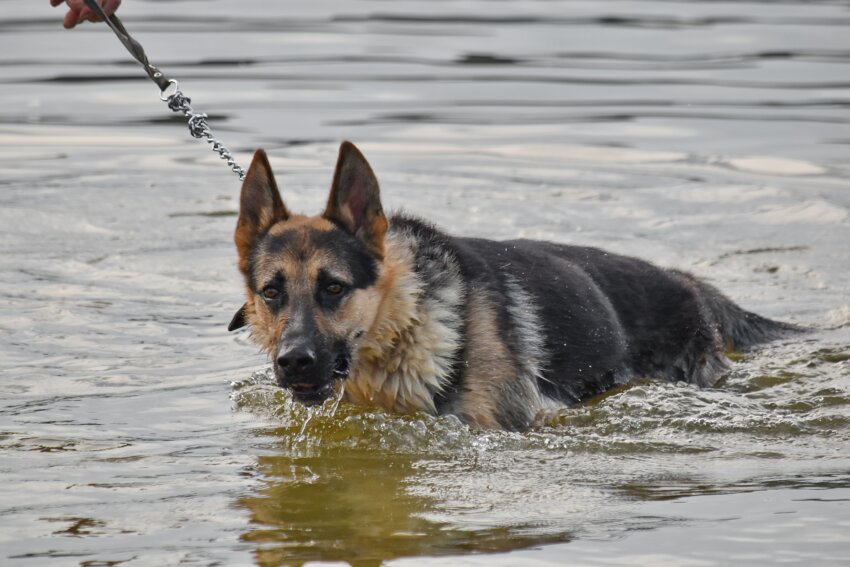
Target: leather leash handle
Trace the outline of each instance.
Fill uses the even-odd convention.
[[[131,55],[142,65],[150,79],[156,83],[159,87],[161,92],[165,92],[169,87],[172,81],[161,71],[157,67],[150,63],[146,54],[141,44],[134,39],[127,31],[120,19],[114,14],[107,16],[100,5],[96,0],[84,0],[85,4],[101,19],[109,26]]]

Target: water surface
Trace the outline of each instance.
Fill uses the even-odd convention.
[[[157,64],[176,78],[245,166],[256,146],[268,149],[288,206],[297,211],[318,212],[326,197],[339,140],[352,139],[363,149],[379,174],[385,206],[421,215],[458,234],[496,238],[527,237],[598,246],[699,274],[751,310],[818,330],[744,355],[718,389],[642,381],[567,411],[545,428],[524,434],[471,431],[450,417],[394,416],[341,403],[335,414],[310,415],[274,386],[265,361],[244,333],[228,334],[225,329],[243,294],[231,241],[240,189],[234,176],[171,114],[107,28],[89,25],[66,33],[49,3],[0,0],[0,471],[0,556],[4,565],[302,564],[309,561],[342,561],[357,565],[692,565],[843,564],[850,555],[850,171],[850,2],[548,1],[402,1],[226,2],[127,0],[120,14]]]

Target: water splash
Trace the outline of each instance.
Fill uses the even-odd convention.
[[[826,349],[823,344],[776,344],[748,355],[737,364],[720,389],[700,389],[683,384],[637,380],[604,397],[560,411],[544,424],[525,434],[472,430],[453,417],[422,414],[394,415],[376,409],[341,403],[345,393],[342,383],[322,406],[306,407],[294,401],[289,393],[279,388],[268,373],[256,373],[233,387],[239,409],[267,416],[274,423],[272,434],[288,448],[300,452],[348,450],[378,448],[404,454],[433,455],[449,452],[488,453],[495,451],[536,451],[599,455],[712,454],[716,457],[781,453],[792,445],[801,457],[818,451],[818,433],[829,427],[835,443],[847,443],[847,418],[845,410],[850,400],[843,388],[843,370],[850,361],[845,344]],[[731,447],[727,440],[733,434],[736,441]]]
[[[306,433],[307,427],[314,417],[319,416],[326,418],[332,418],[335,416],[345,392],[345,381],[339,381],[336,387],[334,396],[330,397],[323,404],[316,406],[311,406],[306,408],[306,416],[299,432],[295,438],[294,445],[298,445],[304,442],[307,436]]]
[[[303,422],[302,426],[298,434],[295,439],[295,444],[299,444],[303,442],[306,438],[305,433],[308,425],[313,418],[321,409],[321,408],[317,406],[307,408],[307,415]]]

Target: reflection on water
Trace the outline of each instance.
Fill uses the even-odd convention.
[[[258,565],[298,564],[310,560],[346,561],[354,565],[378,565],[384,560],[413,556],[455,555],[468,552],[485,553],[501,552],[543,543],[569,541],[569,533],[539,533],[535,526],[491,525],[456,525],[430,516],[439,514],[439,499],[417,490],[417,459],[410,455],[384,451],[347,449],[338,451],[319,451],[313,456],[282,455],[261,457],[258,463],[268,485],[259,495],[243,499],[239,503],[251,510],[251,521],[259,525],[242,536],[245,541],[259,544],[255,554]]]
[[[247,334],[226,334],[227,320],[243,301],[232,242],[239,187],[225,167],[160,102],[154,89],[107,29],[90,25],[65,33],[47,2],[10,2],[0,18],[0,526],[0,564],[300,564],[313,560],[346,561],[356,565],[476,565],[841,564],[847,556],[850,449],[850,261],[850,171],[847,160],[850,95],[850,14],[843,2],[551,1],[318,0],[311,2],[169,2],[134,0],[123,5],[121,15],[157,64],[176,78],[244,166],[256,146],[267,148],[289,206],[303,212],[321,210],[340,139],[353,139],[378,171],[386,206],[420,214],[459,234],[500,238],[530,237],[602,247],[698,273],[753,311],[814,327],[818,332],[740,356],[721,388],[710,390],[640,381],[563,412],[544,428],[524,434],[471,431],[453,419],[390,415],[341,404],[335,413],[308,413],[276,388]]]
[[[506,552],[555,543],[618,539],[650,529],[669,529],[690,524],[676,509],[658,508],[649,513],[647,503],[687,501],[688,517],[717,516],[717,505],[702,506],[693,497],[726,495],[721,518],[741,520],[745,530],[774,529],[752,526],[731,496],[767,490],[800,490],[833,495],[839,500],[829,514],[841,514],[850,493],[845,447],[850,446],[850,395],[842,385],[850,352],[786,343],[743,358],[720,390],[700,390],[684,385],[637,382],[576,408],[566,410],[548,427],[525,434],[472,431],[453,418],[387,415],[342,404],[334,414],[313,415],[277,388],[266,370],[234,385],[233,399],[240,410],[263,414],[281,425],[256,432],[274,444],[258,461],[264,487],[238,504],[250,511],[253,527],[241,537],[258,545],[254,555],[260,565],[298,565],[310,560],[347,561],[354,565],[376,565],[395,558]],[[789,538],[797,550],[823,560],[840,556],[844,540],[832,541],[841,528],[813,523],[807,537],[832,538],[829,545],[812,549],[807,539]],[[688,544],[667,542],[663,552],[674,562],[694,552]],[[764,564],[772,553],[748,554],[744,545],[739,564]],[[590,554],[590,547],[578,546],[576,561],[615,564]],[[657,564],[653,549],[645,550],[637,539],[637,550],[650,556],[632,564]],[[554,554],[544,547],[547,559],[556,563],[572,553],[568,547]],[[758,513],[798,513],[792,495],[782,510]],[[825,455],[821,435],[829,430],[832,449]],[[718,537],[730,537],[718,526]],[[776,524],[777,533],[790,527]]]
[[[433,556],[503,552],[538,544],[569,541],[570,533],[561,526],[552,530],[523,515],[527,504],[517,500],[509,522],[487,509],[506,502],[494,498],[489,487],[478,484],[482,448],[470,449],[483,442],[454,420],[410,419],[377,415],[346,407],[340,415],[311,422],[309,437],[302,444],[295,440],[296,427],[285,427],[262,432],[281,441],[277,454],[261,456],[257,465],[266,485],[257,494],[240,500],[240,505],[249,509],[255,527],[242,536],[243,540],[259,544],[254,556],[260,565],[290,565],[312,560],[347,561],[353,565],[377,565],[385,560],[413,556]],[[460,489],[452,479],[456,475],[466,486],[453,498],[446,491]]]

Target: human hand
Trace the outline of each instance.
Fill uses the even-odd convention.
[[[89,21],[96,22],[101,20],[91,9],[89,9],[83,0],[50,0],[51,5],[55,7],[66,2],[70,10],[65,15],[63,23],[64,27],[69,29],[84,21]],[[110,15],[115,12],[121,3],[121,0],[97,0],[107,15]]]

